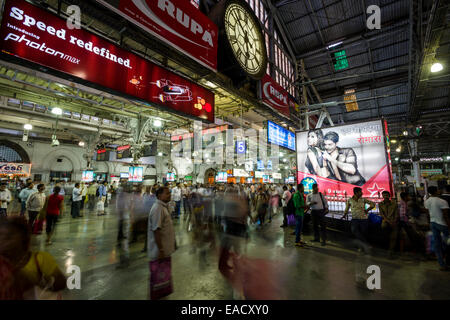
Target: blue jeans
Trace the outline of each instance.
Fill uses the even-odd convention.
[[[179,217],[180,216],[181,206],[181,201],[175,201],[176,207],[175,206],[175,211],[176,217]]]
[[[445,264],[443,257],[443,252],[445,252],[446,247],[446,243],[444,243],[444,241],[446,242],[449,236],[449,231],[448,227],[443,225],[432,222],[431,223],[431,228],[433,235],[435,253],[436,253],[440,266],[444,268]],[[442,239],[441,233],[445,236]]]
[[[303,225],[303,216],[300,216],[296,215],[296,229],[295,227],[296,238],[295,242],[298,243],[300,242],[300,238]]]
[[[23,216],[25,214],[26,210],[26,203],[25,201],[21,201],[21,207],[20,216]]]

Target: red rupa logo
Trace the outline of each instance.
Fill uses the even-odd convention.
[[[209,113],[212,111],[212,107],[210,103],[206,102],[206,100],[201,97],[197,97],[197,102],[194,106],[194,108],[201,110],[203,109],[204,110]]]

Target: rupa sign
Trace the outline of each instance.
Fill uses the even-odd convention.
[[[31,171],[31,164],[19,163],[6,163],[0,162],[0,175],[12,175],[29,176]]]
[[[263,103],[269,106],[283,114],[290,117],[290,111],[289,107],[290,105],[290,101],[288,93],[271,78],[271,77],[266,74],[261,81],[261,96]]]
[[[120,0],[117,6],[117,1],[111,0],[97,0],[97,1],[125,18],[160,40],[170,45],[213,71],[217,71],[217,56],[218,28],[210,19],[189,3],[189,1],[169,0]]]

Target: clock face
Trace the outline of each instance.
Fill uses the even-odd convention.
[[[238,3],[233,2],[226,8],[225,15],[225,31],[235,57],[243,69],[251,76],[259,78],[263,75],[267,66],[267,60],[263,36],[257,22],[252,15],[247,9]]]

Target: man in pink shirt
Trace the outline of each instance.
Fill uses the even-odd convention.
[[[288,190],[287,186],[283,186],[282,204],[283,208],[283,217],[284,215],[283,225],[279,226],[283,228],[286,227],[287,227],[288,223],[287,222],[287,216],[290,214],[292,214],[292,212],[287,212],[289,211],[288,204],[291,199],[292,195],[290,191]]]

